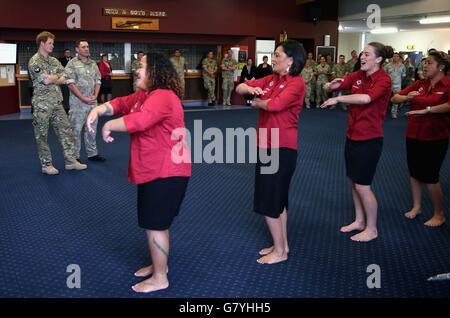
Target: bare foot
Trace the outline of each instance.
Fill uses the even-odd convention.
[[[420,213],[421,215],[421,213],[420,209],[411,209],[410,211],[404,214],[405,217],[409,219],[413,219],[419,215]]]
[[[145,277],[149,276],[153,274],[153,268],[151,264],[150,266],[144,267],[138,270],[134,275],[136,277]],[[168,267],[166,272],[167,274],[168,272]]]
[[[362,232],[351,237],[351,240],[359,242],[368,242],[377,238],[377,231],[369,230],[368,231],[367,229]]]
[[[344,233],[348,233],[354,231],[363,231],[365,228],[365,224],[360,222],[356,222],[356,221],[346,226],[341,227],[340,231]]]
[[[424,223],[426,226],[433,227],[438,227],[444,224],[446,220],[444,215],[434,215],[431,219]]]
[[[285,261],[288,259],[288,254],[285,252],[284,251],[282,255],[280,255],[274,251],[272,251],[272,252],[258,259],[257,262],[261,264],[273,264]]]
[[[167,277],[163,279],[157,279],[153,277],[150,278],[139,283],[131,287],[135,292],[142,293],[147,293],[156,291],[168,288],[169,287],[169,283],[167,279]]]
[[[263,256],[266,255],[267,255],[273,252],[274,246],[270,246],[272,247],[265,248],[259,251],[259,254]],[[285,247],[285,251],[288,255],[289,253],[289,248],[287,247]]]

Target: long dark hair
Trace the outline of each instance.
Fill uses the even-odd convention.
[[[146,73],[149,80],[147,89],[150,91],[158,89],[169,89],[173,91],[178,97],[182,97],[182,92],[179,78],[173,66],[173,65],[167,57],[159,53],[146,53],[147,62],[147,66]]]
[[[282,46],[285,53],[288,57],[292,57],[293,63],[289,70],[289,74],[294,76],[300,74],[305,64],[306,60],[306,52],[303,47],[298,41],[292,40],[286,40],[286,41],[279,43],[276,47]]]

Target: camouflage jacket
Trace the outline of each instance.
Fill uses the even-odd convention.
[[[81,61],[78,57],[70,60],[66,66],[65,70],[66,72],[66,85],[75,84],[81,93],[85,96],[93,96],[95,93],[95,85],[101,85],[101,75],[96,62],[89,58],[86,62]],[[85,104],[77,97],[71,93],[70,96],[70,105],[80,105]]]
[[[338,63],[334,65],[332,74],[333,76],[333,78],[343,78],[346,74],[350,73],[350,72],[348,64],[344,64],[342,65]]]
[[[328,76],[330,75],[331,71],[329,65],[325,63],[324,65],[318,64],[320,65],[317,65],[315,70],[317,75],[317,81],[326,82],[330,81],[329,80]]]
[[[222,61],[222,65],[226,68],[230,70],[223,70],[222,68],[222,78],[227,79],[233,79],[234,75],[234,70],[229,69],[232,68],[234,65],[235,67],[237,66],[237,62],[236,60],[232,58],[229,58],[225,59],[225,57]]]
[[[45,72],[49,75],[54,75],[65,76],[65,72],[64,68],[56,58],[49,56],[46,58],[39,53],[35,53],[29,61],[28,67],[30,78],[33,83],[33,89],[34,87],[32,102],[33,105],[42,104],[53,104],[61,102],[63,99],[60,87],[56,84],[45,85],[43,82],[46,77]]]
[[[217,64],[216,60],[212,59],[211,61],[209,58],[204,58],[202,62],[203,71],[204,70],[208,70],[213,72],[217,72]],[[213,77],[204,71],[203,74],[203,76]]]
[[[175,70],[178,75],[180,79],[184,79],[184,73],[185,67],[186,61],[185,63],[185,58],[181,56],[178,58],[174,56],[175,57],[171,57],[170,60],[175,69]]]
[[[301,75],[302,79],[307,83],[305,84],[310,84],[314,77],[314,68],[309,65],[308,65],[304,67],[301,73]]]

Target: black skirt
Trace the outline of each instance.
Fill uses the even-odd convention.
[[[112,80],[110,79],[101,79],[100,95],[101,94],[111,94],[112,92]]]
[[[447,152],[449,143],[448,138],[440,140],[426,141],[417,140],[417,139],[406,138],[407,158],[409,173],[411,177],[423,183],[430,184],[435,184],[439,182],[439,173]]]
[[[169,177],[171,178],[158,179],[142,184],[138,184],[138,218],[139,226],[145,229],[150,230],[161,231],[169,229],[174,219],[178,214],[185,195],[189,179],[189,177]]]
[[[345,159],[347,176],[353,183],[361,185],[371,185],[376,171],[376,168],[382,152],[383,142],[383,138],[376,138],[368,140],[358,141],[351,140],[347,138],[345,148]]]
[[[296,168],[297,156],[297,151],[289,148],[279,148],[279,160],[278,171],[270,174],[263,174],[261,168],[264,167],[274,166],[274,162],[265,164],[261,162],[259,154],[261,150],[258,147],[258,156],[256,165],[255,176],[254,207],[254,211],[259,214],[273,218],[278,218],[283,213],[284,209],[288,210],[288,202],[290,182]],[[273,152],[268,148],[268,155],[271,156]]]

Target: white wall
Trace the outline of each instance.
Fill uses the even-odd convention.
[[[342,54],[345,55],[346,61],[350,59],[352,50],[356,50],[359,54],[359,52],[361,48],[361,33],[344,33],[340,32],[338,36],[338,53],[337,57]]]
[[[380,42],[384,44],[391,45],[395,51],[421,51],[425,53],[428,49],[433,48],[446,52],[450,49],[450,29],[437,29],[433,30],[408,32],[400,32],[392,34],[374,34],[366,33],[366,43],[373,41]],[[409,50],[407,49],[407,45],[414,45],[414,50]]]

